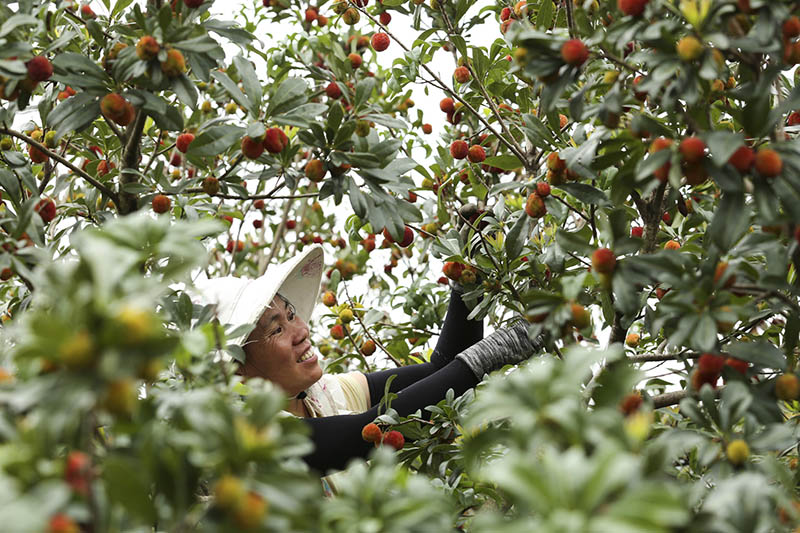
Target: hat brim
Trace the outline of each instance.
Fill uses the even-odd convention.
[[[307,248],[287,261],[269,268],[262,276],[253,280],[229,277],[208,280],[196,286],[207,303],[217,304],[217,315],[220,322],[237,328],[247,325],[255,325],[263,313],[271,304],[275,296],[279,293],[293,305],[297,314],[303,321],[308,322],[318,298],[324,263],[324,253],[321,245],[314,245]],[[249,330],[233,338],[229,338],[228,342],[243,347],[249,334]]]

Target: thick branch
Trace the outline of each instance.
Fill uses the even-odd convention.
[[[129,128],[127,140],[123,155],[123,167],[120,173],[120,198],[119,211],[121,215],[126,215],[138,210],[138,196],[124,191],[125,185],[138,182],[138,170],[140,155],[140,146],[146,118],[146,113],[141,110],[139,110],[133,123]]]
[[[681,400],[688,396],[687,391],[683,390],[660,394],[652,398],[653,404],[656,409],[679,404]]]

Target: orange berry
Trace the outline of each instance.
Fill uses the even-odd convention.
[[[171,206],[171,199],[163,194],[158,194],[153,197],[152,202],[152,207],[153,211],[159,214],[165,213],[170,210]]]
[[[361,433],[363,441],[364,440],[367,442],[379,443],[382,439],[383,435],[378,425],[374,423],[369,423],[363,427]]]
[[[761,149],[756,153],[755,160],[755,167],[759,174],[767,178],[776,177],[782,172],[783,164],[780,155],[775,151],[771,149]]]

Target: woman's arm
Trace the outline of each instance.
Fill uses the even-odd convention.
[[[374,445],[361,439],[361,429],[379,415],[377,405],[362,413],[316,418],[302,418],[311,427],[311,438],[314,444],[314,451],[303,458],[311,468],[323,474],[332,469],[342,470],[352,458],[365,458]],[[474,387],[479,381],[468,365],[457,359],[425,377],[403,388],[391,405],[401,416],[406,416],[429,405],[435,405],[444,398],[448,390],[452,388],[457,396]],[[411,368],[425,365],[412,365],[404,368]]]
[[[403,417],[425,407],[438,403],[452,387],[457,396],[475,386],[485,374],[501,368],[507,364],[519,364],[541,348],[541,338],[532,341],[528,338],[527,325],[521,320],[508,327],[501,328],[482,340],[458,354],[453,361],[426,377],[402,389],[392,403],[392,407]],[[323,472],[331,468],[343,468],[352,457],[365,457],[371,447],[361,439],[361,429],[379,415],[377,405],[362,414],[303,419],[311,426],[315,451],[304,458],[311,467]]]
[[[366,374],[362,387],[366,387],[365,393],[369,395],[369,406],[377,405],[383,396],[387,380],[392,376],[396,376],[391,385],[390,392],[397,392],[422,379],[432,374],[437,370],[445,366],[454,359],[455,355],[468,348],[483,338],[483,320],[468,320],[469,310],[464,303],[458,290],[454,288],[451,292],[448,308],[439,338],[433,352],[430,363],[419,364]]]

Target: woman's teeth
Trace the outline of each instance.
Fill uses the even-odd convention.
[[[314,355],[312,350],[308,350],[298,361],[298,362],[302,362],[307,360],[311,358]]]

